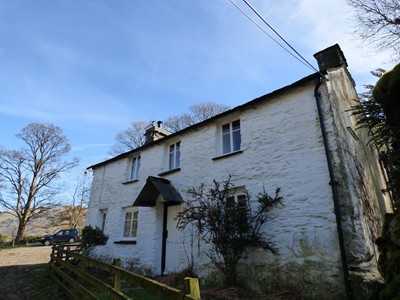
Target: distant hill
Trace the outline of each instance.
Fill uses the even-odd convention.
[[[59,224],[55,224],[55,216],[61,209],[51,209],[41,216],[42,217],[31,219],[28,223],[25,232],[25,236],[40,236],[49,234],[53,234],[54,232],[59,230],[68,228],[68,225]],[[18,220],[16,217],[5,211],[0,211],[0,236],[15,236],[17,231],[18,225]],[[86,208],[83,215],[79,220],[79,223],[77,227],[80,231],[84,226],[86,215]]]

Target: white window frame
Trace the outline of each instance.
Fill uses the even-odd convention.
[[[228,202],[233,200],[236,204],[238,209],[238,213],[240,213],[240,210],[243,209],[243,213],[245,214],[245,219],[246,223],[245,224],[241,224],[245,230],[246,230],[248,224],[247,213],[248,205],[250,205],[248,202],[248,198],[244,188],[240,190],[242,191],[238,191],[230,193],[229,194],[226,198],[227,206]]]
[[[247,195],[243,192],[239,193],[237,193],[229,195],[226,198],[228,202],[231,198],[237,204],[239,208],[242,207],[248,208],[247,207]],[[240,203],[241,202],[243,203]]]
[[[222,153],[223,155],[233,153],[241,150],[241,130],[240,119],[238,119],[231,122],[227,123],[221,125],[221,145]]]
[[[141,162],[141,156],[139,155],[140,156],[133,157],[131,160],[130,177],[130,181],[137,180],[139,179],[139,174]]]
[[[122,234],[122,238],[125,239],[132,240],[136,240],[137,238],[138,226],[138,220],[139,212],[138,208],[129,207],[124,209],[123,212]]]
[[[180,141],[173,144],[169,145],[168,152],[168,164],[169,170],[172,170],[180,168],[180,157],[181,153],[180,152],[180,147],[181,143]]]
[[[107,219],[108,209],[101,209],[100,212],[100,228],[103,233],[105,232],[106,228],[106,223]]]

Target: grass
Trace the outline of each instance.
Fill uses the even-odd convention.
[[[23,242],[12,245],[12,241],[11,237],[3,236],[0,235],[0,249],[9,249],[25,247],[29,246],[27,242]],[[31,244],[32,246],[32,241]]]
[[[25,244],[15,244],[13,247],[11,244],[5,243],[0,243],[0,250],[3,249],[14,249],[18,248],[27,247],[27,245]]]
[[[22,279],[25,284],[30,286],[29,291],[29,299],[33,300],[37,299],[44,300],[51,300],[55,299],[62,300],[66,300],[67,298],[62,291],[52,279],[48,272],[48,264],[40,264],[42,265],[27,266]]]
[[[136,288],[132,288],[123,290],[124,294],[133,299],[138,300],[161,300],[165,298],[152,294],[144,289],[139,287],[134,287]],[[111,296],[101,294],[96,296],[99,298],[97,299],[102,300],[112,300]]]

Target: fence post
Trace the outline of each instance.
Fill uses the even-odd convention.
[[[52,249],[52,251],[50,255],[50,261],[53,262],[53,258],[55,255],[55,248],[53,244]]]
[[[65,258],[65,261],[68,262],[69,262],[69,257],[70,259],[69,254],[67,251]],[[67,249],[65,250],[70,251],[70,246],[67,246]]]
[[[185,289],[185,294],[190,296],[196,299],[200,299],[200,291],[198,278],[186,277],[187,278],[184,278],[185,285],[184,283]]]
[[[121,289],[120,273],[117,270],[114,274],[113,281],[113,287],[118,291],[122,290]],[[113,265],[117,267],[120,267],[121,265],[121,260],[119,258],[115,258],[114,260],[113,258]]]

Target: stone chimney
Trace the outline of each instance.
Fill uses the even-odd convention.
[[[314,54],[315,59],[317,60],[320,72],[323,72],[329,69],[341,67],[347,67],[347,63],[343,53],[338,44],[336,44],[332,46],[325,49]]]
[[[153,121],[149,126],[146,127],[145,136],[145,144],[158,140],[162,138],[171,134],[172,133],[164,129],[163,128],[163,123],[162,121],[158,121],[156,125]]]

